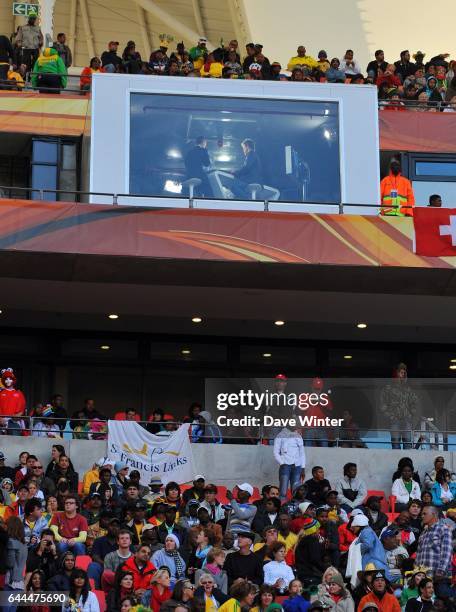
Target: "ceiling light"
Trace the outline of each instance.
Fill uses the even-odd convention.
[[[109,314],[108,317],[109,319],[114,320],[119,318],[119,315],[112,313],[113,314]]]
[[[172,148],[167,151],[167,156],[174,159],[181,159],[182,157],[182,155],[180,151],[176,149]]]
[[[198,316],[196,316],[191,319],[193,323],[200,323],[202,322],[202,318]]]
[[[109,350],[110,348],[110,346],[108,345],[101,345],[100,348],[102,350]]]
[[[344,354],[344,359],[349,360],[353,359],[352,358],[352,355],[347,355],[349,354],[345,355]]]
[[[1,315],[3,311],[0,309],[0,313]]]
[[[188,349],[182,349],[181,353],[184,355],[188,355],[192,352]]]
[[[450,360],[451,363],[456,363],[456,358],[453,358],[451,359]],[[0,312],[1,314],[1,310]]]
[[[230,162],[232,159],[233,158],[229,155],[225,154],[221,154],[216,157],[217,161],[222,162]]]
[[[363,322],[361,322],[357,324],[357,328],[362,329],[363,329],[367,328],[367,324]]]
[[[331,132],[327,129],[325,129],[323,133],[324,137],[328,140],[330,140],[331,136]]]
[[[276,326],[283,326],[285,323],[285,321],[281,320],[278,320],[274,321],[274,323]]]
[[[261,355],[265,358],[269,358],[273,356],[272,355],[271,353],[263,353],[263,355]]]
[[[450,364],[449,369],[454,370],[456,370],[456,364],[452,364],[454,365],[451,365]]]

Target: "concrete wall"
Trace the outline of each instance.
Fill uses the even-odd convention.
[[[306,477],[310,477],[310,470],[313,465],[322,465],[330,482],[334,481],[342,474],[342,467],[346,462],[353,461],[357,463],[360,476],[364,478],[369,489],[381,489],[389,496],[391,489],[391,478],[399,459],[404,456],[410,456],[422,479],[425,472],[432,468],[435,456],[444,455],[447,469],[455,470],[455,454],[450,452],[381,450],[381,449],[310,448],[306,450],[308,467]],[[232,487],[237,483],[247,482],[260,487],[267,483],[278,482],[278,471],[271,447],[267,446],[235,445],[215,445],[195,444],[193,450],[195,465],[195,474],[203,473],[208,481]],[[16,465],[19,453],[24,450],[36,454],[45,466],[49,462],[52,440],[48,439],[2,436],[0,440],[0,448],[5,454],[8,465]],[[106,441],[64,440],[63,444],[81,478],[84,472],[100,457],[106,454]]]

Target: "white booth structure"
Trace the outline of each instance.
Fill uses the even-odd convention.
[[[379,148],[377,95],[375,87],[355,85],[209,79],[107,74],[100,74],[93,79],[90,155],[90,192],[119,193],[118,203],[149,206],[233,209],[339,212],[341,203],[346,213],[377,214],[377,208],[365,208],[379,203]],[[102,196],[91,196],[94,203],[106,201]]]

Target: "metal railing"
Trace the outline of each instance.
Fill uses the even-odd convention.
[[[298,205],[303,206],[338,207],[338,214],[344,214],[344,208],[371,208],[380,210],[383,206],[379,204],[367,204],[332,202],[323,202],[292,200],[281,200],[273,201],[266,199],[255,199],[247,200],[239,198],[232,198],[228,199],[199,197],[176,194],[168,195],[138,194],[99,192],[72,190],[64,190],[56,189],[8,186],[0,185],[0,199],[11,198],[11,192],[35,193],[39,195],[39,199],[33,198],[33,201],[46,201],[45,194],[68,194],[76,196],[92,196],[109,198],[114,206],[123,205],[118,199],[123,198],[142,200],[150,200],[157,203],[154,205],[160,208],[162,200],[176,200],[183,201],[187,200],[189,208],[194,208],[195,202],[218,202],[222,204],[225,202],[232,202],[253,203],[263,202],[264,206],[264,211],[269,211],[271,203],[275,205]],[[405,205],[400,207],[406,209],[414,208],[411,206]],[[148,205],[142,205],[143,208],[150,208],[155,206]],[[383,208],[391,209],[391,206],[384,206]],[[135,206],[141,207],[139,201]],[[4,194],[9,193],[9,196]]]
[[[318,427],[301,430],[305,447],[318,446],[338,448],[396,449],[423,450],[456,450],[456,430],[440,430],[431,423],[425,430],[422,422],[421,428],[397,430],[383,429],[358,430],[355,435],[343,427]],[[9,415],[0,417],[0,435],[15,436],[25,436],[72,439],[106,440],[109,432],[109,420],[95,419],[89,422],[87,418],[24,416]],[[277,428],[250,427],[237,430],[219,427],[222,443],[257,444],[271,444],[278,433]],[[159,429],[158,435],[170,435],[184,422],[180,420],[151,421],[131,419],[149,431],[157,425]],[[190,435],[196,437],[196,430],[200,425],[191,422]],[[54,430],[45,430],[39,423],[51,424],[55,424]],[[201,442],[211,442],[211,437],[203,434]]]

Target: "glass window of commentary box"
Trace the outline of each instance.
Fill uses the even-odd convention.
[[[130,100],[130,193],[154,196],[187,197],[191,192],[197,197],[223,199],[260,200],[337,203],[340,199],[339,107],[337,102],[320,102],[299,100],[211,97],[138,93],[132,93]]]

